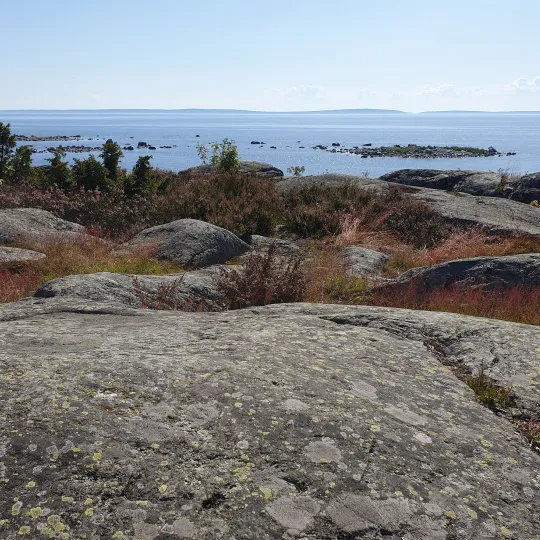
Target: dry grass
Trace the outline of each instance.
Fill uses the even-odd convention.
[[[154,275],[159,275],[180,272],[181,268],[172,263],[154,260],[148,251],[125,255],[113,254],[113,245],[98,238],[83,236],[66,239],[49,238],[36,245],[30,242],[22,243],[18,246],[36,250],[46,255],[46,259],[15,265],[11,264],[0,267],[0,303],[15,301],[32,294],[44,283],[53,279],[70,275],[103,272]]]
[[[357,303],[368,288],[368,281],[347,274],[347,265],[337,252],[339,248],[330,241],[314,241],[308,251],[306,301],[316,303]]]
[[[485,232],[479,229],[474,229],[468,231],[456,230],[445,240],[441,244],[430,249],[415,249],[407,245],[386,244],[386,251],[391,253],[391,257],[385,267],[385,274],[390,277],[394,277],[405,271],[415,267],[429,266],[453,260],[474,257],[490,257],[540,252],[540,242],[534,238],[521,236],[505,237],[488,236]]]
[[[400,291],[375,291],[368,301],[372,305],[454,313],[505,320],[515,322],[536,325],[540,325],[540,288],[513,287],[507,290],[484,291],[481,287],[464,290],[458,286],[438,289],[428,292],[424,291],[416,285],[412,285],[408,288]]]

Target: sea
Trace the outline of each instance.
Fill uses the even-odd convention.
[[[376,177],[391,171],[406,168],[422,168],[503,171],[514,174],[540,171],[540,112],[522,113],[483,113],[449,112],[440,113],[354,112],[270,113],[239,111],[179,110],[109,110],[15,111],[0,111],[0,122],[11,124],[12,134],[37,136],[80,135],[82,140],[62,143],[52,142],[32,142],[38,150],[57,145],[83,145],[97,147],[110,137],[122,146],[131,145],[136,148],[126,152],[121,165],[130,169],[140,155],[152,155],[152,164],[156,167],[177,171],[201,164],[196,146],[228,138],[236,142],[241,159],[267,162],[285,171],[292,166],[304,166],[306,175],[336,172]],[[408,145],[458,145],[487,148],[491,146],[506,155],[494,157],[447,159],[426,159],[379,157],[365,159],[358,155],[334,153],[312,148],[317,145],[331,146],[333,142],[349,148],[370,143],[374,146]],[[50,153],[33,154],[35,165],[43,164]],[[139,141],[155,146],[156,150],[136,149]],[[68,154],[68,159],[83,158],[89,154]],[[251,144],[253,140],[266,144]],[[508,152],[517,153],[507,157]]]

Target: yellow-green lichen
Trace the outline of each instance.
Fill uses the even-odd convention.
[[[43,511],[41,507],[33,507],[35,508],[31,508],[26,514],[35,519],[37,519],[43,516]]]
[[[17,534],[20,535],[25,535],[30,534],[31,530],[32,529],[28,526],[21,526]]]

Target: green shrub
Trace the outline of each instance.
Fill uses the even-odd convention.
[[[86,190],[94,190],[98,189],[104,191],[110,188],[112,183],[108,175],[108,170],[92,155],[85,159],[75,159],[72,168],[72,176],[76,187],[85,189]]]

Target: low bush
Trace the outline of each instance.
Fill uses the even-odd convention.
[[[242,268],[229,267],[222,270],[217,283],[219,289],[223,295],[226,304],[229,309],[238,309],[250,306],[260,306],[277,303],[299,302],[304,299],[306,288],[306,276],[302,260],[298,257],[281,258],[277,254],[275,244],[271,244],[266,253],[251,253]]]

